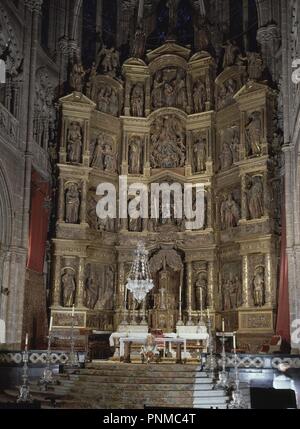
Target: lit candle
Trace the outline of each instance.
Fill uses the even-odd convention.
[[[53,317],[51,316],[49,328],[49,332],[53,331],[52,330],[53,321]]]
[[[26,348],[28,345],[28,341],[29,337],[27,332],[26,334],[25,343]]]
[[[233,348],[235,352],[236,350],[236,333],[234,333],[233,336]]]
[[[73,303],[72,312],[72,317],[76,316],[75,315],[75,307]]]
[[[226,320],[222,319],[222,331],[224,334],[225,330],[225,321]]]

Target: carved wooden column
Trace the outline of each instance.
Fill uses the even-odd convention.
[[[243,307],[249,307],[249,281],[248,272],[249,266],[248,255],[244,255],[243,258]]]
[[[79,258],[78,275],[78,286],[76,292],[76,303],[77,307],[83,307],[84,303],[83,304],[84,298],[84,290],[85,270],[85,258],[81,257]]]
[[[207,201],[206,208],[207,214],[206,212],[207,222],[207,228],[212,228],[213,224],[213,214],[212,195],[212,189],[211,187],[207,190],[206,195]],[[205,216],[204,219],[205,221]]]
[[[192,276],[193,272],[192,268],[192,264],[193,263],[189,262],[187,264],[187,296],[188,316],[188,325],[193,325],[192,316]]]
[[[61,305],[61,258],[58,254],[55,257],[54,277],[54,284],[52,304],[56,307]]]
[[[86,216],[87,214],[87,184],[85,180],[82,183],[82,190],[81,199],[80,218],[81,224],[86,224],[87,222]]]
[[[272,270],[271,255],[272,254],[268,253],[265,256],[265,305],[269,307],[270,306],[272,306]]]
[[[214,267],[214,262],[212,261],[208,263],[208,304],[210,308],[210,309],[214,309]]]
[[[65,197],[64,180],[61,176],[59,179],[59,192],[58,211],[58,221],[59,223],[63,223],[65,218]]]
[[[246,184],[246,176],[243,174],[241,178],[241,220],[247,220],[247,203]]]

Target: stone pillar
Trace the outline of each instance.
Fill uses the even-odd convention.
[[[84,306],[84,290],[85,270],[85,258],[81,257],[79,258],[78,277],[77,283],[76,298],[76,304],[79,308]]]
[[[81,201],[80,214],[80,218],[81,224],[87,224],[87,218],[86,220],[87,214],[87,184],[85,180],[82,183],[82,188]]]
[[[193,325],[192,318],[192,276],[193,272],[192,268],[192,264],[193,263],[189,262],[187,264],[187,297],[188,321],[188,325]]]
[[[53,292],[52,305],[56,307],[61,305],[61,257],[58,255],[55,256],[54,276],[54,287]]]
[[[214,301],[214,262],[212,261],[208,263],[208,304],[210,309],[214,309],[215,304]]]
[[[64,223],[65,215],[65,197],[64,180],[61,176],[59,179],[59,192],[58,211],[58,222],[60,223]]]
[[[247,202],[246,185],[246,177],[244,174],[241,178],[241,220],[247,220]]]
[[[277,60],[276,55],[280,45],[280,41],[281,37],[280,35],[280,31],[276,23],[272,23],[262,27],[258,29],[257,35],[257,39],[261,46],[262,54],[265,61],[268,67],[272,74],[273,79],[276,80],[277,76],[277,71],[276,64]]]
[[[243,258],[243,307],[249,307],[249,283],[248,270],[249,268],[248,255],[244,255]]]
[[[269,307],[272,306],[272,271],[271,256],[270,252],[265,255],[265,305]]]

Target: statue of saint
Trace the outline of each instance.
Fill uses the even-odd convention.
[[[255,52],[247,52],[248,68],[248,75],[250,80],[260,81],[262,79],[263,71],[264,71],[263,60],[260,54]]]
[[[74,63],[72,69],[70,76],[70,85],[71,89],[78,92],[82,92],[83,88],[83,82],[86,72],[85,72],[82,64],[80,63]]]
[[[130,143],[129,164],[129,170],[130,174],[140,174],[141,172],[141,151],[140,153],[141,147],[141,139],[138,137],[134,137],[131,143]]]
[[[163,86],[164,88],[163,75],[161,70],[156,73],[153,84],[152,95],[152,102],[153,108],[157,108],[158,109],[162,107],[163,107]]]
[[[77,184],[72,184],[69,188],[66,193],[66,223],[73,224],[77,224],[79,221],[80,196],[80,195]]]
[[[96,64],[97,63],[93,62],[90,72],[88,82],[86,87],[86,91],[87,97],[88,97],[92,100],[94,100],[96,95],[96,85],[97,71]]]
[[[115,173],[117,169],[116,162],[116,154],[114,154],[112,146],[109,144],[105,144],[104,149],[104,156],[103,160],[104,164],[104,171],[112,173]]]
[[[198,79],[194,85],[193,96],[195,113],[201,113],[205,111],[205,104],[207,100],[207,93],[205,85],[201,79]]]
[[[105,139],[103,134],[99,134],[98,138],[97,139],[93,157],[92,162],[92,167],[101,169],[102,171],[104,168],[104,164],[103,159],[104,153]]]
[[[235,64],[238,56],[240,54],[240,50],[235,41],[232,42],[228,40],[224,46],[223,46],[225,50],[223,62],[223,68],[226,69],[226,68]]]
[[[230,192],[226,200],[224,200],[221,206],[221,222],[223,229],[229,229],[237,226],[240,219],[240,209],[237,203],[235,202],[231,193]]]
[[[265,288],[264,271],[264,267],[260,267],[256,269],[255,274],[253,281],[253,295],[254,305],[257,307],[261,307],[265,305]]]
[[[76,283],[75,280],[75,273],[74,271],[70,269],[66,269],[64,274],[62,276],[62,282],[63,302],[63,306],[68,308],[73,306],[75,302]]]
[[[109,105],[109,113],[110,113],[114,116],[118,116],[119,110],[119,101],[117,93],[114,89],[111,89],[111,91],[109,95],[108,93]]]
[[[177,90],[176,99],[177,97],[176,104],[177,108],[179,108],[185,111],[187,107],[188,103],[187,91],[185,75],[184,71],[180,68],[177,72],[176,83],[176,92]]]
[[[90,276],[86,281],[86,290],[85,288],[86,296],[86,307],[92,310],[94,310],[99,298],[99,285],[97,284],[92,276]]]
[[[109,48],[104,44],[98,55],[100,58],[97,69],[100,65],[102,69],[104,74],[107,74],[113,77],[116,77],[118,69],[120,65],[120,57],[118,51],[116,51],[114,47],[110,48]]]
[[[134,87],[132,91],[131,98],[131,110],[132,116],[139,117],[143,117],[144,115],[144,88],[142,83],[137,83]]]
[[[194,145],[195,163],[195,171],[196,173],[200,173],[206,170],[206,153],[207,155],[206,148],[206,139],[202,137],[199,137],[199,138]]]
[[[132,57],[135,58],[143,58],[143,57],[145,53],[146,39],[146,35],[143,28],[143,23],[139,21],[137,29],[135,33],[134,42],[132,52]]]
[[[72,163],[80,163],[81,161],[82,149],[82,132],[80,124],[77,122],[72,122],[68,131],[67,142],[68,161]]]
[[[109,101],[109,96],[107,95],[107,91],[105,87],[101,87],[98,93],[97,100],[97,109],[102,112],[104,113],[108,113]]]
[[[255,112],[250,116],[250,120],[246,128],[246,138],[248,146],[248,156],[261,156],[262,152],[261,142],[262,134],[262,128],[261,113],[259,112]]]
[[[209,49],[210,43],[210,36],[208,28],[207,20],[205,16],[200,16],[199,21],[199,23],[194,26],[195,34],[195,48],[197,52],[206,51]]]
[[[233,163],[233,157],[230,145],[227,141],[224,141],[223,143],[223,147],[221,155],[220,154],[221,167],[223,170],[227,169],[231,167]]]
[[[247,192],[248,205],[249,211],[250,219],[257,219],[261,218],[264,214],[264,195],[262,179],[262,178],[258,176],[252,178],[248,185],[249,188]]]
[[[195,286],[196,299],[197,311],[204,310],[208,307],[207,296],[207,273],[203,272],[200,272],[198,276]]]

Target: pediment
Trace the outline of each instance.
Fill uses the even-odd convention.
[[[90,106],[90,108],[95,108],[96,106],[96,104],[83,94],[79,92],[74,92],[72,93],[67,95],[59,99],[59,101],[61,104],[65,104],[69,103],[81,105]]]
[[[253,81],[249,81],[236,93],[237,94],[233,97],[237,100],[242,97],[244,96],[248,96],[253,93],[260,92],[266,93],[270,91],[270,89],[267,85],[267,84],[260,83]]]
[[[154,50],[148,53],[147,54],[147,58],[149,62],[151,62],[157,58],[162,56],[165,55],[175,55],[184,58],[187,62],[190,57],[191,53],[191,50],[185,47],[179,45],[174,42],[166,42],[165,44]]]

